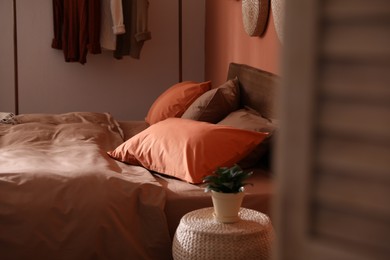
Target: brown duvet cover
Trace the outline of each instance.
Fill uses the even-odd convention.
[[[170,259],[170,238],[164,211],[166,192],[150,172],[141,167],[126,165],[112,159],[105,153],[123,142],[123,135],[116,121],[109,114],[91,113],[71,113],[59,115],[24,115],[16,117],[17,124],[12,125],[0,124],[0,259]]]

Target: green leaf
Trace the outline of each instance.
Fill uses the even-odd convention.
[[[219,167],[214,171],[212,175],[204,177],[203,181],[206,185],[205,192],[212,190],[219,192],[228,193],[236,193],[244,190],[244,186],[248,185],[252,185],[251,183],[243,182],[245,180],[249,178],[254,172],[244,172],[237,164],[231,167]]]

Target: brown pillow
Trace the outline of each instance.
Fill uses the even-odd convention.
[[[263,156],[265,156],[269,151],[272,144],[272,136],[277,129],[277,125],[270,120],[261,116],[261,115],[254,110],[247,108],[245,109],[240,109],[231,113],[218,123],[218,124],[230,126],[242,129],[254,131],[259,132],[265,132],[269,133],[268,137],[254,149],[254,150],[238,163],[242,168],[250,168],[258,164]]]
[[[233,111],[237,110],[239,106],[239,88],[237,76],[235,79],[229,80],[217,88],[209,90],[196,99],[187,109],[182,116],[182,118],[213,123],[216,123],[221,120],[226,116]]]

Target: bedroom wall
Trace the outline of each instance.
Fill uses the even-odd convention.
[[[12,1],[0,1],[0,111],[13,111],[14,107],[14,90],[13,83],[14,79],[13,46],[13,34]]]
[[[244,29],[242,19],[242,8],[241,10],[242,1],[232,0],[207,0],[206,5],[205,60],[205,78],[211,80],[214,85],[223,83],[225,81],[229,63],[234,62],[247,64],[276,74],[280,74],[279,61],[279,55],[281,44],[277,36],[273,22],[272,11],[269,11],[269,19],[265,33],[260,37],[251,37],[247,35]]]
[[[17,0],[18,34],[19,109],[19,113],[57,113],[73,111],[84,111],[109,112],[119,119],[129,119],[142,120],[156,97],[167,88],[178,81],[179,64],[178,59],[178,0],[150,0],[149,15],[149,28],[152,33],[152,40],[145,42],[140,61],[129,57],[119,60],[113,58],[111,52],[106,52],[96,55],[87,54],[87,64],[69,63],[64,62],[62,51],[56,50],[50,47],[53,34],[52,15],[52,2],[45,0]],[[197,42],[183,38],[183,79],[203,80],[204,76],[204,1],[194,0],[187,0],[183,2],[184,14],[189,10],[196,15],[183,17],[183,31],[191,30],[191,34],[183,34],[183,37],[195,37]],[[12,1],[1,1],[0,8],[0,26],[1,31],[0,50],[0,111],[14,111],[14,96],[12,24]]]

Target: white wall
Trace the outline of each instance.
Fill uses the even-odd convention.
[[[178,11],[177,0],[150,0],[149,15],[149,28],[152,33],[152,39],[144,43],[140,61],[126,56],[121,60],[113,59],[111,51],[96,55],[87,54],[87,64],[71,63],[65,63],[62,51],[50,48],[53,33],[52,10],[52,2],[47,0],[17,0],[18,29],[19,77],[19,95],[20,113],[57,113],[73,111],[84,111],[109,112],[119,119],[127,119],[142,120],[156,97],[167,88],[178,81]],[[185,52],[195,55],[196,59],[190,58],[185,60],[185,70],[190,70],[190,74],[183,72],[193,80],[203,80],[204,70],[203,64],[204,48],[197,42],[193,42],[183,39]],[[190,6],[183,4],[183,8],[191,8],[192,12],[199,12],[200,16],[192,17],[190,30],[194,30],[201,40],[203,36],[203,31],[199,29],[204,27],[204,1],[198,1],[192,0]],[[0,101],[0,111],[13,109],[5,100],[13,99],[13,90],[9,90],[9,86],[13,86],[13,77],[0,77],[1,94]],[[10,58],[0,60],[1,76],[9,74]],[[10,50],[1,52],[12,53],[12,45],[9,46],[9,32],[1,41],[0,47]],[[3,16],[3,8],[1,8],[0,24],[7,24],[12,29],[8,14]]]

